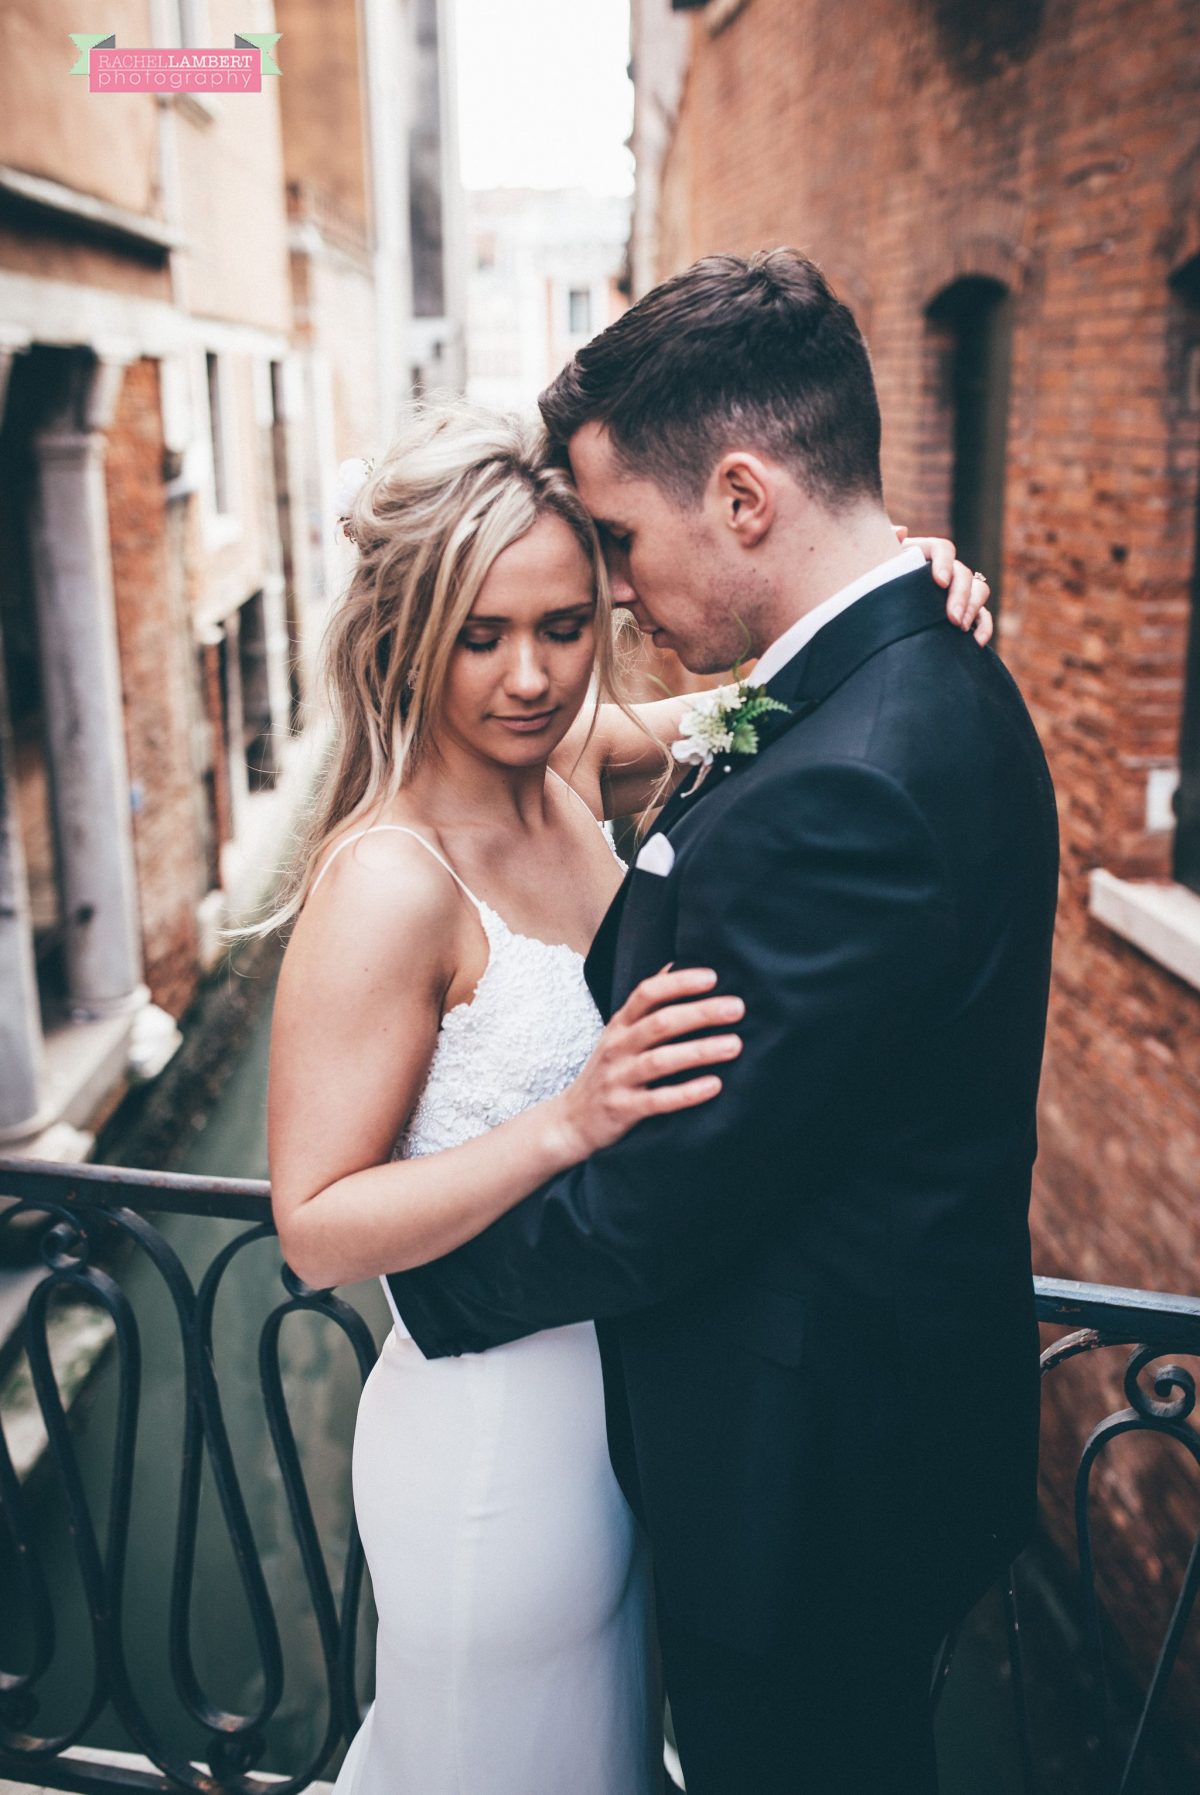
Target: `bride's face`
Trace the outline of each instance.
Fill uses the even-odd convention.
[[[471,752],[516,768],[546,761],[573,721],[587,696],[595,655],[595,591],[592,565],[569,526],[557,514],[544,513],[527,533],[496,557],[459,637],[449,670],[441,728]]]

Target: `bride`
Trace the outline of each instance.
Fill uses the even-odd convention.
[[[710,996],[714,972],[666,969],[643,983],[604,1029],[583,979],[583,957],[624,872],[599,819],[637,813],[665,792],[682,700],[628,707],[617,700],[612,598],[594,526],[565,473],[543,461],[538,427],[453,405],[417,414],[357,497],[348,525],[359,559],[325,646],[336,743],[284,901],[265,927],[296,919],[279,980],[270,1060],[269,1143],[274,1212],[285,1260],[309,1284],[323,1288],[421,1264],[455,1248],[554,1175],[614,1142],[645,1117],[712,1101],[721,1089],[719,1066],[739,1053],[740,1001]],[[468,1357],[425,1362],[393,1307],[394,1326],[362,1393],[352,1456],[355,1506],[379,1613],[376,1699],[352,1744],[335,1788],[344,1795],[655,1795],[662,1787],[661,1711],[646,1551],[608,1463],[599,1357],[591,1324],[563,1327]],[[972,628],[983,594],[957,565],[947,607]],[[922,543],[949,582],[952,549]]]

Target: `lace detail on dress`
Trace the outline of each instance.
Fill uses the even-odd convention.
[[[445,1013],[425,1084],[392,1158],[421,1156],[463,1144],[560,1091],[580,1073],[604,1026],[583,977],[583,957],[567,944],[557,945],[514,932],[493,909],[477,899],[490,957],[471,1000],[458,1004]]]
[[[584,957],[567,944],[555,944],[512,931],[498,913],[472,892],[441,852],[416,831],[404,825],[382,824],[346,836],[332,851],[312,887],[313,892],[338,853],[367,834],[391,830],[409,836],[437,860],[477,910],[488,941],[489,959],[473,996],[445,1013],[426,1080],[408,1123],[393,1149],[392,1159],[427,1155],[471,1140],[532,1105],[557,1094],[579,1074],[604,1026],[583,977]],[[603,825],[599,825],[618,864],[624,867]]]

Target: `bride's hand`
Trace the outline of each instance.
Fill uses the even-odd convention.
[[[713,1073],[664,1087],[654,1083],[664,1077],[731,1060],[741,1052],[741,1037],[730,1033],[685,1040],[678,1039],[695,1031],[735,1023],[745,1014],[742,1001],[734,996],[705,997],[716,982],[715,971],[699,968],[664,970],[640,983],[609,1022],[588,1061],[575,1081],[556,1099],[569,1163],[577,1163],[620,1139],[642,1119],[700,1105],[718,1094],[723,1082]]]
[[[947,616],[965,631],[973,631],[981,648],[989,642],[994,632],[994,618],[986,607],[990,592],[989,583],[983,573],[973,572],[955,557],[955,545],[946,539],[910,536],[905,525],[893,525],[898,540],[918,548],[929,562],[932,574],[939,584],[948,586]]]

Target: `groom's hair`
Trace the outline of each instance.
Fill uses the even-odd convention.
[[[554,449],[562,453],[577,430],[593,420],[605,427],[618,458],[632,475],[650,478],[688,508],[697,504],[717,459],[733,447],[761,450],[781,463],[819,501],[835,511],[864,499],[882,500],[879,409],[866,345],[850,310],[836,298],[819,267],[798,251],[782,248],[745,256],[710,255],[653,289],[580,351],[542,394],[538,403]]]

